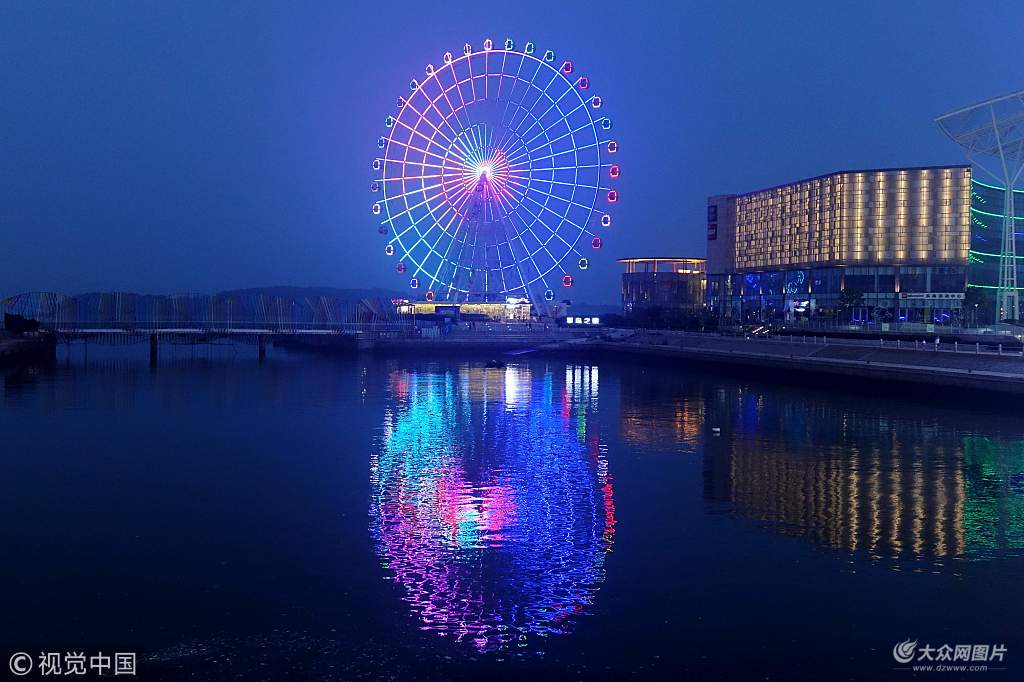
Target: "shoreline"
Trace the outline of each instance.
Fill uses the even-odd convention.
[[[0,366],[4,366],[33,359],[52,357],[55,352],[56,345],[52,339],[46,336],[24,337],[0,337]]]
[[[591,346],[598,350],[618,355],[627,354],[640,357],[675,360],[677,364],[692,363],[707,366],[725,366],[737,369],[756,369],[760,376],[785,374],[820,379],[844,377],[866,382],[884,382],[888,384],[912,385],[920,388],[943,387],[985,392],[1024,394],[1024,358],[1014,358],[1020,367],[1016,372],[985,368],[986,356],[979,361],[969,360],[966,353],[955,359],[961,361],[959,367],[933,363],[913,362],[924,358],[872,359],[870,349],[864,358],[818,357],[799,352],[784,352],[797,349],[766,349],[759,347],[748,349],[669,346],[641,343],[599,341]],[[910,356],[929,351],[892,351]],[[937,360],[954,360],[943,356],[943,351]]]
[[[916,343],[908,347],[883,338],[872,344],[864,340],[817,337],[746,338],[682,332],[597,329],[536,331],[526,333],[486,332],[465,333],[446,337],[372,337],[348,334],[324,335],[306,341],[285,335],[267,337],[273,346],[289,352],[354,355],[361,353],[439,355],[461,354],[494,359],[534,355],[644,357],[679,365],[723,367],[786,378],[799,377],[828,380],[842,377],[875,384],[910,385],[926,388],[942,387],[1001,394],[1024,394],[1024,356],[1020,350],[983,350],[975,345]],[[0,363],[5,365],[54,356],[56,343],[46,335],[33,338],[0,338]],[[157,357],[151,354],[151,363],[158,364]]]
[[[359,348],[361,352],[384,353],[469,351],[474,355],[519,351],[520,355],[567,355],[592,354],[641,357],[672,361],[678,365],[714,366],[823,379],[842,377],[865,381],[925,387],[945,387],[973,391],[1024,394],[1024,358],[1019,351],[1003,353],[971,350],[974,346],[920,344],[909,348],[881,340],[876,345],[858,341],[795,337],[778,339],[748,339],[704,334],[661,332],[626,332],[617,330],[573,339],[490,338],[436,339],[386,339]]]

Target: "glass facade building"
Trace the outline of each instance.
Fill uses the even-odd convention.
[[[970,264],[975,261],[973,197],[979,196],[968,165],[844,171],[740,195],[724,195],[709,197],[707,233],[708,257],[707,303],[724,319],[740,322],[791,321],[821,317],[838,321],[960,323]]]
[[[703,307],[705,300],[706,277],[705,260],[697,258],[627,258],[616,261],[625,265],[626,269],[622,276],[622,305],[625,313],[645,308],[658,308],[695,311]]]

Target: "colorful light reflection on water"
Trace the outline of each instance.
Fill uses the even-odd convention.
[[[597,367],[571,367],[563,379],[549,370],[536,377],[527,366],[490,369],[465,365],[453,371],[395,371],[390,374],[388,404],[378,450],[371,459],[371,529],[383,567],[404,589],[404,597],[424,629],[472,643],[479,650],[529,646],[534,637],[568,632],[577,617],[588,612],[604,576],[604,557],[611,548],[615,522],[612,481],[594,420],[585,419],[597,398]]]

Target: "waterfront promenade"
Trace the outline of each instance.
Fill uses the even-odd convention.
[[[457,328],[443,335],[437,327],[383,331],[379,329],[255,334],[252,329],[243,335],[191,335],[185,340],[198,345],[218,339],[245,343],[257,338],[261,360],[268,344],[288,350],[339,353],[416,353],[444,357],[463,355],[513,356],[521,354],[606,355],[660,358],[684,366],[688,364],[741,368],[773,374],[837,376],[887,382],[1024,394],[1024,356],[1019,348],[975,344],[856,339],[815,336],[748,338],[693,332],[495,324],[472,329]],[[43,337],[28,339],[0,339],[0,362],[16,362],[52,351],[52,340]],[[152,363],[156,364],[155,335],[150,335]],[[124,342],[137,335],[118,333]],[[167,337],[181,330],[164,330]]]
[[[877,380],[1017,393],[1024,393],[1024,359],[1020,351],[1002,352],[973,344],[945,344],[835,339],[823,337],[744,338],[692,333],[647,331],[643,332],[611,332],[588,342],[587,346],[607,352],[676,359],[681,362],[697,362],[793,372],[801,374],[837,375]]]

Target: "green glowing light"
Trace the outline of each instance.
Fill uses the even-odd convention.
[[[997,190],[1001,192],[1005,189],[1002,187],[992,185],[982,182],[972,178],[972,183],[988,188]],[[1012,190],[1016,193],[1024,194],[1024,190],[1013,189],[1015,190]]]
[[[1000,289],[1000,287],[992,285],[967,284],[967,286],[970,288],[996,289]],[[1016,289],[1019,291],[1024,291],[1024,287],[1017,287]]]
[[[974,207],[971,207],[971,211],[974,212],[989,216],[1001,218],[1005,218],[1004,214],[1000,214],[983,211]],[[1014,217],[1014,220],[1024,220],[1024,217]]]
[[[969,253],[973,254],[985,256],[998,257],[1002,255],[997,253],[991,253],[978,251],[972,249]],[[1013,256],[1013,258],[1018,259],[1024,259],[1024,256]]]

